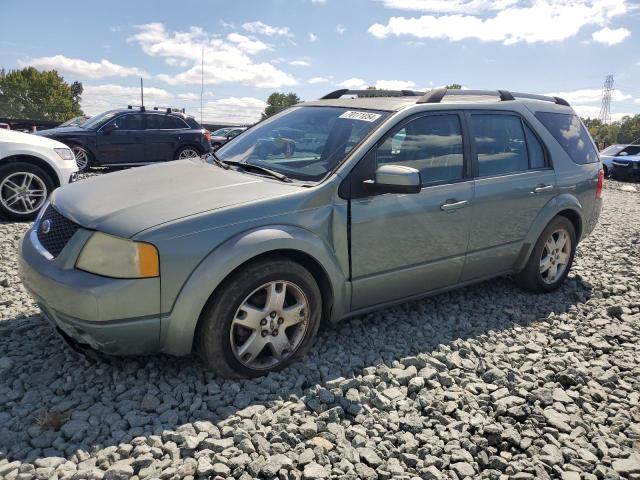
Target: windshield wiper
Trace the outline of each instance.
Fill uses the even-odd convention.
[[[202,158],[206,161],[210,158],[211,158],[213,163],[222,168],[226,170],[230,170],[230,166],[226,163],[222,161],[216,156],[214,152],[210,152],[200,157]]]
[[[263,173],[265,173],[272,177],[284,182],[289,183],[293,182],[293,180],[281,173],[263,166],[258,165],[250,163],[234,161],[226,160],[218,160],[228,166],[229,165],[237,166],[244,169],[248,170],[253,169]]]

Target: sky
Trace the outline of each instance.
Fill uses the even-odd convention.
[[[203,122],[250,123],[258,119],[271,92],[295,92],[303,99],[315,99],[337,88],[359,88],[368,87],[423,90],[457,82],[466,88],[497,89],[559,95],[566,99],[584,117],[598,117],[605,77],[613,73],[612,119],[640,112],[640,0],[197,0],[118,0],[100,1],[0,0],[0,66],[9,69],[33,66],[39,69],[56,69],[66,80],[83,82],[82,109],[90,116],[111,108],[140,103],[140,77],[144,80],[145,104],[182,108]],[[202,113],[200,107],[202,76],[204,81]]]

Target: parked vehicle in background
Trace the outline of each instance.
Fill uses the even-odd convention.
[[[616,156],[612,161],[612,169],[610,173],[611,178],[622,180],[633,180],[635,179],[640,180],[640,155],[628,155],[626,156]]]
[[[211,137],[211,144],[214,149],[218,148],[247,129],[247,127],[225,127],[212,132]]]
[[[0,129],[0,216],[15,220],[24,221],[33,219],[45,203],[48,197],[54,189],[75,180],[77,168],[73,154],[67,146],[59,142],[25,133]]]
[[[10,130],[11,129],[9,124],[5,123],[0,123],[0,129]]]
[[[80,115],[82,116],[77,116],[70,119],[65,122],[61,123],[57,128],[64,127],[74,127],[79,125],[83,123],[91,117],[84,115]]]
[[[376,91],[377,97],[344,99],[343,95],[360,95],[360,91],[338,90],[317,101],[305,102],[266,119],[210,155],[209,162],[194,159],[121,172],[89,179],[56,191],[48,207],[22,239],[20,254],[20,276],[50,321],[73,343],[115,354],[158,352],[186,356],[194,347],[206,365],[225,376],[254,377],[283,367],[310,348],[321,322],[333,322],[374,309],[505,274],[513,274],[518,285],[537,294],[557,289],[569,274],[577,244],[594,229],[602,206],[603,171],[594,143],[577,115],[563,99],[507,92],[435,89],[429,92]]]
[[[616,145],[611,145],[600,152],[600,156],[605,172],[605,176],[609,177],[612,173],[614,160],[620,157],[625,157],[631,155],[640,155],[640,145],[636,144],[614,144]]]
[[[199,156],[211,150],[210,135],[193,117],[168,109],[146,109],[142,107],[132,107],[125,109],[111,110],[95,116],[74,127],[60,127],[38,132],[38,135],[58,140],[69,146],[74,153],[80,172],[93,167],[134,166]]]

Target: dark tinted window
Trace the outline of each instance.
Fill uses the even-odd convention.
[[[156,114],[147,115],[147,129],[179,129],[186,128],[185,123],[179,118],[167,115]]]
[[[461,129],[459,120],[456,115],[437,115],[420,117],[393,131],[377,149],[376,157],[378,165],[385,164],[395,164],[408,166],[420,170],[423,184],[438,182],[458,180],[463,178],[463,146]]]
[[[115,124],[117,125],[119,130],[140,130],[144,129],[144,115],[138,114],[128,114],[119,117],[114,120]]]
[[[598,162],[598,156],[592,141],[588,133],[577,115],[567,114],[543,112],[537,112],[535,115],[559,143],[574,162],[578,164],[583,164]]]
[[[474,136],[480,176],[492,176],[528,170],[529,164],[526,143],[522,123],[519,117],[511,115],[493,114],[473,114],[471,118]]]
[[[628,154],[626,155],[639,155],[640,153],[640,146],[628,146],[623,149],[621,153],[624,152]]]
[[[545,168],[545,159],[544,150],[539,140],[529,127],[525,125],[525,131],[528,150],[529,158],[530,168],[534,169],[541,168]]]

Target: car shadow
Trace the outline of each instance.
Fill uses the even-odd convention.
[[[580,277],[571,276],[559,290],[545,295],[534,295],[520,290],[507,278],[497,279],[353,318],[336,326],[321,329],[317,343],[307,355],[281,372],[250,380],[225,380],[208,371],[193,357],[177,358],[161,355],[142,357],[105,357],[92,364],[67,347],[39,315],[23,318],[18,317],[0,322],[0,458],[26,460],[54,456],[70,458],[79,450],[89,452],[131,441],[134,437],[158,435],[192,422],[237,423],[242,419],[233,415],[251,405],[281,406],[288,400],[326,417],[352,418],[374,401],[375,389],[351,402],[334,389],[328,404],[326,393],[342,379],[355,378],[354,385],[358,389],[360,375],[372,372],[366,367],[374,367],[379,371],[395,367],[406,357],[435,355],[439,358],[456,342],[479,338],[488,333],[529,325],[566,311],[591,298],[592,286]],[[185,449],[184,455],[194,454]]]

